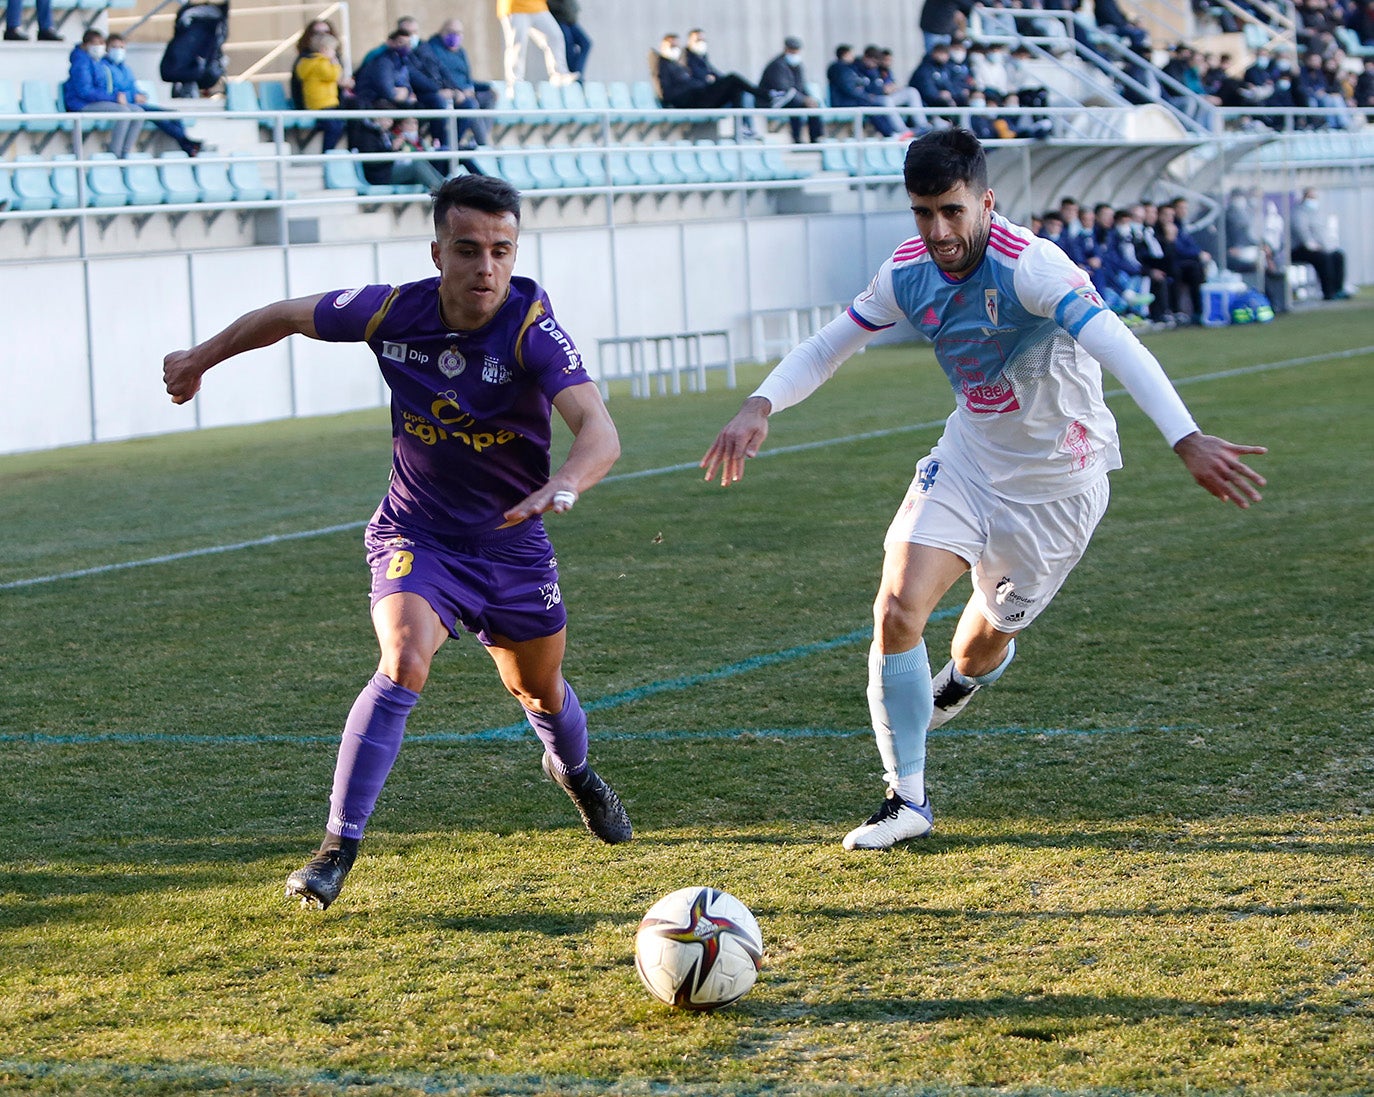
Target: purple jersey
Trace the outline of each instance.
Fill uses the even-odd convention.
[[[590,381],[575,345],[554,320],[549,299],[538,283],[523,277],[512,277],[508,298],[491,321],[476,331],[451,331],[439,316],[438,277],[399,286],[374,285],[326,294],[315,308],[314,323],[321,340],[368,343],[392,392],[393,466],[390,486],[373,519],[374,527],[468,541],[481,540],[504,523],[503,512],[547,482],[550,473],[551,399],[565,388]]]

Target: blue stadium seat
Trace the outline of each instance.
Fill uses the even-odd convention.
[[[579,167],[577,153],[572,149],[556,150],[551,154],[551,158],[553,170],[559,181],[559,186],[580,188],[588,186],[588,179]]]
[[[671,149],[663,148],[657,148],[649,151],[649,164],[661,183],[679,185],[701,180],[692,180],[688,174],[679,169],[674,153]]]
[[[772,180],[792,180],[804,178],[809,174],[801,169],[791,167],[787,165],[783,157],[782,150],[776,146],[770,146],[764,145],[761,150],[764,166]]]
[[[515,117],[506,120],[506,124],[511,125],[521,124],[533,127],[545,123],[545,117],[539,104],[534,85],[528,81],[516,81],[511,88],[511,97],[509,102],[498,100],[498,107],[519,112]]]
[[[677,144],[672,153],[675,169],[685,183],[702,184],[719,181],[713,178],[703,166],[696,149],[690,142],[683,141]]]
[[[660,113],[663,109],[649,81],[635,81],[630,87],[631,102],[634,109],[639,112],[651,115]]]
[[[201,194],[201,201],[207,203],[227,203],[235,200],[236,194],[229,177],[227,161],[197,158],[193,163],[193,173]]]
[[[580,87],[587,110],[586,116],[590,125],[616,121],[615,113],[612,109],[607,84],[597,81],[589,81]],[[565,101],[567,97],[565,88]]]
[[[856,174],[858,165],[857,153],[851,143],[827,138],[821,145],[821,166],[823,171],[850,174]]]
[[[643,185],[657,185],[664,182],[654,165],[648,150],[640,148],[632,148],[625,151],[626,165],[636,178],[637,182]]]
[[[615,112],[611,121],[621,123],[631,122],[638,119],[640,113],[635,106],[629,84],[622,81],[616,81],[606,84],[608,106]]]
[[[47,81],[35,79],[22,80],[20,96],[20,111],[26,114],[59,113],[65,109],[59,100],[55,86]],[[26,133],[50,133],[58,131],[71,131],[72,123],[59,120],[41,120],[25,119],[23,126]]]
[[[605,159],[602,153],[598,151],[587,150],[576,152],[577,165],[579,170],[587,181],[586,186],[601,187],[607,184],[608,177]]]
[[[585,86],[577,81],[562,88],[563,105],[566,109],[578,112],[570,117],[571,123],[580,127],[599,122],[601,117],[589,109],[588,90]]]
[[[231,156],[227,174],[236,201],[256,202],[276,198],[275,192],[263,184],[257,160],[247,158],[252,153],[234,152]]]
[[[54,154],[51,160],[50,178],[52,190],[56,196],[56,208],[76,208],[80,203],[80,173],[75,155],[71,153]]]
[[[259,98],[253,84],[248,81],[238,80],[225,82],[225,109],[229,111],[248,111],[255,112],[261,109]]]
[[[732,143],[718,143],[707,140],[697,142],[699,160],[716,180],[722,182],[741,181],[744,177],[739,146]]]
[[[158,159],[157,169],[166,200],[170,204],[190,204],[202,200],[202,193],[195,176],[190,157],[186,153],[179,150],[172,150],[161,153]]]
[[[52,183],[50,167],[36,155],[25,155],[17,158],[14,163],[11,187],[14,195],[13,208],[20,210],[49,210],[57,207],[58,197]]]
[[[607,172],[610,184],[615,187],[634,186],[641,181],[638,175],[630,165],[627,152],[621,148],[614,148],[609,150],[606,157],[607,165]]]
[[[511,153],[502,153],[497,156],[497,169],[500,176],[520,191],[538,189],[538,184],[527,163],[525,156]]]
[[[131,152],[128,157],[130,162],[123,169],[123,180],[129,196],[129,204],[142,206],[163,204],[168,200],[159,175],[157,165],[149,152]]]
[[[122,169],[118,166],[117,159],[112,153],[94,153],[85,174],[88,206],[97,207],[112,207],[128,205],[130,201],[130,192],[125,183]]]
[[[360,172],[361,165],[347,149],[336,149],[326,150],[323,166],[323,185],[327,190],[342,189],[357,192],[360,181],[364,182]]]
[[[313,130],[315,123],[315,116],[296,112],[286,87],[283,83],[275,81],[265,81],[257,85],[257,94],[260,107],[264,110],[290,112],[283,117],[283,130],[288,133],[294,130]]]
[[[19,98],[14,83],[10,80],[0,80],[0,132],[14,133],[22,130],[22,120],[18,116],[21,110]]]
[[[563,185],[554,167],[552,157],[547,151],[537,150],[529,153],[526,158],[525,165],[529,173],[535,182],[535,188],[541,190],[559,189]]]

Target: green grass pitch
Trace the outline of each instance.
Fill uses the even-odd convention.
[[[571,614],[569,677],[591,709],[594,761],[622,793],[638,830],[629,846],[599,847],[538,768],[539,749],[475,641],[444,648],[343,897],[324,915],[286,904],[281,884],[319,836],[341,719],[375,664],[359,528],[385,485],[389,435],[381,411],[0,458],[0,1092],[7,1094],[734,1094],[1156,1097],[1368,1093],[1374,1085],[1374,916],[1371,905],[1374,660],[1371,625],[1374,304],[1368,297],[1252,328],[1177,331],[1148,338],[1207,431],[1268,446],[1265,501],[1245,514],[1202,493],[1127,397],[1113,396],[1127,458],[1095,542],[1056,603],[1026,634],[1014,669],[929,744],[935,835],[882,856],[844,854],[838,839],[875,807],[882,791],[864,700],[866,638],[884,528],[952,401],[926,347],[870,348],[806,403],[775,418],[767,452],[731,490],[703,484],[694,464],[763,368],[745,368],[741,389],[642,401],[612,394],[625,453],[612,478],[551,524]],[[652,1001],[637,982],[631,955],[638,917],[662,893],[697,882],[731,890],[759,916],[767,948],[761,981],[739,1005],[709,1016],[674,1012]],[[942,661],[953,621],[931,624],[932,661]]]

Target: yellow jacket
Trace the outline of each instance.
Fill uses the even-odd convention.
[[[548,11],[547,0],[497,0],[497,13],[498,17],[504,18],[512,14],[535,14]]]
[[[340,102],[339,81],[342,75],[342,65],[319,54],[309,54],[301,57],[296,63],[295,74],[300,84],[304,107],[308,110],[320,110],[337,108]]]

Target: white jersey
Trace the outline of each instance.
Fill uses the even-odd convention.
[[[1097,295],[1087,275],[1057,247],[994,213],[984,258],[971,274],[956,281],[937,268],[919,236],[903,242],[841,318],[790,354],[756,391],[778,410],[806,396],[856,348],[841,327],[856,324],[870,334],[907,318],[931,343],[957,398],[940,443],[943,454],[1004,498],[1030,503],[1063,498],[1085,491],[1121,463],[1116,424],[1104,401],[1100,360],[1108,365],[1172,445],[1197,427],[1156,361]]]

